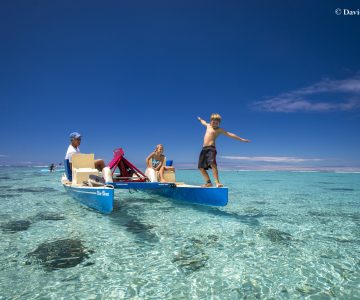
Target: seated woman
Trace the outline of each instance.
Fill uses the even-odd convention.
[[[174,168],[172,167],[166,167],[165,164],[165,157],[163,154],[164,149],[162,144],[158,144],[156,147],[154,152],[150,153],[146,159],[146,164],[147,168],[145,172],[145,175],[149,178],[151,182],[158,182],[160,179],[160,182],[167,182],[164,178],[164,171],[167,170],[174,170]]]

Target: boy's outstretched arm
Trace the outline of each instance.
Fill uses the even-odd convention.
[[[242,142],[246,142],[246,143],[250,142],[250,140],[242,138],[233,133],[227,132],[226,130],[222,130],[222,132],[225,136],[238,140]]]
[[[208,124],[208,123],[199,117],[196,118],[201,122],[202,125],[207,126]]]

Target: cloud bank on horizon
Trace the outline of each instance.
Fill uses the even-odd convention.
[[[250,106],[253,110],[259,111],[285,113],[304,112],[320,112],[343,111],[352,111],[360,109],[360,71],[356,75],[350,78],[340,80],[328,79],[324,79],[310,86],[287,92],[282,93],[277,96],[265,100],[253,102]],[[344,99],[332,101],[316,101],[313,98],[321,94],[327,94],[330,96],[336,96]]]

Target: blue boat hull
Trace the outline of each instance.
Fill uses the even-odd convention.
[[[181,187],[163,189],[153,190],[152,192],[163,196],[169,198],[181,201],[197,204],[215,206],[226,206],[228,202],[228,188],[211,188],[193,187],[189,187],[185,186]]]
[[[176,185],[172,183],[143,182],[115,182],[109,184],[113,185],[115,189],[135,189],[154,194],[157,194],[169,198],[181,201],[198,204],[216,206],[223,206],[227,205],[228,201],[228,188],[225,187],[219,188],[212,187],[208,188],[198,186],[186,185]]]
[[[82,204],[86,206],[96,210],[102,213],[108,214],[108,213],[112,212],[113,208],[114,196],[114,189],[109,187],[103,188],[105,187],[76,187],[69,185],[63,184],[64,187],[68,194]]]

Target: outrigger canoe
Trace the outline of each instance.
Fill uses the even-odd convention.
[[[124,157],[124,152],[121,148],[114,151],[114,157],[107,168],[103,169],[103,174],[100,174],[94,167],[94,161],[93,154],[74,154],[72,158],[73,162],[73,167],[71,171],[69,162],[65,160],[65,173],[62,178],[61,181],[65,189],[71,196],[82,204],[103,213],[109,213],[113,211],[114,195],[114,189],[130,190],[134,190],[162,196],[176,200],[189,203],[216,206],[225,206],[228,202],[228,188],[224,187],[219,188],[213,187],[203,187],[199,186],[173,182],[159,183],[161,182],[150,182],[148,178],[136,167]],[[102,175],[106,180],[105,184],[98,186],[88,186],[86,185],[90,175]],[[109,172],[107,175],[105,169]]]

